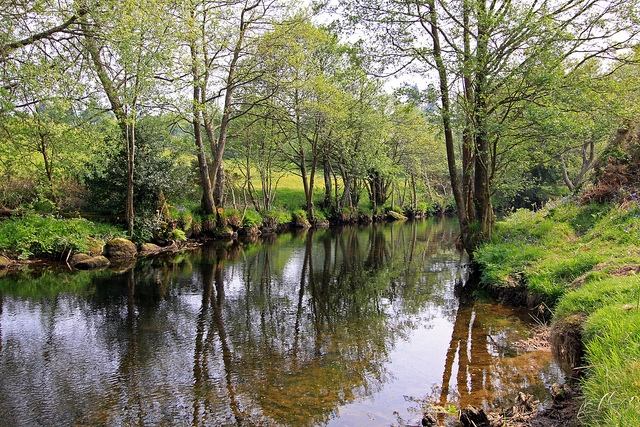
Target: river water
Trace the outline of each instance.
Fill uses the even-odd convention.
[[[0,280],[0,426],[393,426],[418,423],[425,409],[439,413],[440,423],[452,424],[454,408],[470,404],[492,408],[508,405],[520,389],[545,398],[545,388],[563,376],[548,352],[519,352],[512,344],[528,335],[534,325],[527,313],[488,302],[461,303],[455,294],[456,283],[464,284],[468,272],[454,245],[456,222],[445,219],[280,234],[251,240],[215,243],[184,254],[138,260],[133,269],[126,265],[99,272],[46,270],[7,275]]]

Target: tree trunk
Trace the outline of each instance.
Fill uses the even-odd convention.
[[[129,235],[131,237],[133,236],[134,226],[134,182],[135,160],[135,120],[131,123],[126,124],[126,137],[127,169],[126,211],[125,216],[127,222]]]
[[[332,203],[332,196],[333,192],[332,185],[331,168],[331,164],[327,154],[325,154],[323,161],[323,171],[325,191],[324,202],[324,206],[327,208],[331,207]]]
[[[133,197],[134,192],[135,148],[135,137],[134,133],[135,129],[133,124],[129,125],[130,117],[125,109],[114,84],[108,74],[107,69],[100,55],[100,51],[96,43],[93,33],[86,22],[82,22],[81,27],[86,42],[85,45],[95,69],[96,73],[106,95],[122,133],[126,145],[127,163],[127,186],[125,216],[130,237],[133,235],[134,216]],[[135,113],[131,112],[133,117],[135,120]]]
[[[469,221],[461,184],[458,173],[456,163],[455,145],[451,120],[452,110],[450,102],[449,89],[447,74],[447,70],[444,63],[440,42],[439,31],[435,0],[428,0],[430,33],[433,44],[433,55],[435,60],[439,78],[440,95],[442,106],[442,120],[447,156],[447,162],[452,189],[457,209],[457,214],[460,225],[462,242],[465,249],[471,254],[474,248],[474,244],[471,240]]]
[[[475,219],[479,226],[473,238],[475,246],[482,241],[490,239],[493,219],[493,211],[490,190],[490,147],[488,131],[487,127],[488,123],[486,99],[486,83],[487,78],[485,64],[487,60],[488,36],[486,28],[488,19],[484,0],[479,0],[478,5],[478,24],[477,45],[476,66],[474,92],[474,110],[475,136],[474,197]]]
[[[202,132],[203,115],[201,104],[202,89],[200,83],[201,77],[198,65],[198,53],[195,41],[192,40],[190,44],[191,61],[192,61],[191,67],[193,91],[192,102],[192,123],[194,132],[194,136],[197,152],[200,180],[203,193],[202,198],[202,209],[206,215],[212,215],[216,213],[215,203],[213,197],[213,193],[210,178],[209,169]]]

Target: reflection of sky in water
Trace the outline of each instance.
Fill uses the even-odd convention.
[[[389,228],[370,228],[354,234],[319,232],[313,247],[286,235],[279,238],[280,245],[225,249],[206,256],[227,257],[224,262],[202,262],[193,253],[188,263],[141,262],[136,269],[133,298],[127,287],[128,273],[89,280],[81,293],[61,292],[54,296],[21,296],[14,283],[2,295],[0,321],[0,426],[63,425],[194,425],[389,426],[397,421],[394,411],[405,420],[419,419],[423,404],[496,404],[517,387],[540,388],[540,378],[550,384],[561,374],[546,354],[518,355],[509,345],[529,330],[512,310],[485,304],[458,310],[452,287],[458,275],[458,256],[451,246],[456,231],[440,224],[427,223]],[[314,273],[304,278],[301,290],[301,272],[312,268]],[[446,376],[449,389],[443,393],[442,381]],[[210,297],[203,310],[203,295]]]

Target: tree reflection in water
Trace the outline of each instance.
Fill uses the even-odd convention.
[[[387,398],[390,383],[422,394],[435,385],[438,392],[427,397],[429,404],[459,403],[469,398],[490,402],[515,369],[506,358],[511,326],[496,325],[490,309],[479,305],[459,306],[452,285],[461,276],[459,255],[453,250],[456,227],[447,221],[350,227],[267,236],[257,240],[216,243],[191,253],[139,260],[134,269],[38,278],[0,278],[0,361],[4,370],[0,383],[0,409],[0,425],[77,425],[318,426],[352,422],[348,408],[363,416],[362,402],[381,408],[375,421],[359,417],[369,425],[389,425],[393,420],[392,410],[407,411],[405,402]],[[418,331],[430,332],[442,345],[414,341]],[[398,358],[398,353],[414,347],[427,349],[412,359]],[[44,397],[25,385],[44,383],[48,394]],[[397,377],[399,359],[411,378]],[[28,326],[37,332],[30,335],[16,332]],[[422,403],[407,410],[420,411]],[[49,363],[40,356],[46,350]]]

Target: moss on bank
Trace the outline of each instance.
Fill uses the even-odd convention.
[[[581,205],[575,198],[564,198],[537,212],[517,211],[496,226],[492,242],[480,247],[474,255],[482,270],[482,282],[500,295],[508,295],[510,290],[523,289],[527,292],[526,303],[539,314],[552,313],[552,341],[558,354],[571,364],[587,366],[583,381],[584,405],[581,412],[585,425],[616,425],[623,426],[640,425],[640,205],[635,198],[621,203]]]

